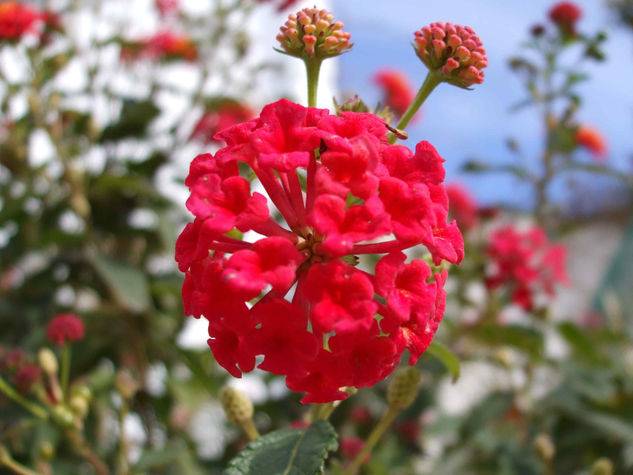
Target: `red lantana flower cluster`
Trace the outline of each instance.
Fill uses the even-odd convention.
[[[415,96],[415,92],[410,82],[405,74],[399,71],[391,69],[385,69],[378,72],[374,75],[374,82],[382,88],[384,95],[384,102],[386,106],[393,110],[395,114],[401,117],[413,101]]]
[[[575,25],[582,15],[582,10],[575,4],[571,2],[564,2],[566,1],[555,4],[550,10],[549,15],[550,20],[556,24],[565,35],[575,35]]]
[[[53,318],[49,323],[46,329],[47,338],[53,343],[61,345],[70,342],[82,340],[84,337],[84,325],[82,320],[78,316],[68,313],[70,314],[60,314]]]
[[[569,280],[565,268],[566,250],[564,246],[550,244],[544,231],[538,227],[533,227],[525,231],[521,231],[512,226],[508,226],[495,230],[491,236],[487,252],[493,263],[492,273],[488,277],[486,281],[489,288],[494,289],[504,285],[509,287],[513,302],[527,310],[531,310],[534,306],[535,296],[540,292],[553,297],[556,284],[568,284]]]
[[[598,129],[590,125],[583,124],[577,128],[575,136],[576,143],[590,151],[597,162],[602,162],[606,159],[607,153],[607,144],[605,138]]]
[[[38,21],[42,19],[41,13],[19,2],[13,1],[0,3],[0,40],[18,40],[27,33],[33,30]]]
[[[479,223],[479,206],[467,188],[457,183],[453,183],[446,186],[447,193],[449,201],[449,206],[450,214],[457,222],[460,229],[464,231],[474,228]]]
[[[0,375],[7,377],[10,383],[14,385],[20,393],[25,394],[29,393],[32,387],[36,384],[41,381],[42,373],[41,369],[37,365],[30,362],[30,358],[25,351],[19,348],[15,348],[6,351],[0,360]],[[0,355],[2,352],[2,348],[0,348]]]
[[[122,48],[121,55],[122,59],[127,60],[131,60],[139,58],[145,58],[155,60],[183,59],[187,61],[195,61],[198,56],[198,50],[196,45],[188,36],[169,32],[159,32],[153,36],[139,41],[127,44]]]
[[[220,131],[253,118],[255,112],[245,105],[234,102],[229,102],[220,105],[217,109],[207,112],[200,118],[194,127],[190,139],[198,140],[206,144],[215,143],[214,135]]]
[[[228,144],[214,155],[204,154],[194,158],[186,184],[192,193],[186,204],[196,219],[185,227],[176,244],[176,259],[185,276],[182,293],[186,314],[209,320],[209,345],[219,363],[236,378],[255,368],[257,356],[264,355],[259,368],[286,377],[287,387],[296,392],[307,392],[302,402],[325,402],[347,398],[344,386],[365,387],[384,379],[395,367],[407,348],[413,365],[431,342],[444,311],[446,270],[435,274],[423,259],[408,262],[403,250],[424,243],[437,266],[444,260],[458,264],[463,256],[463,238],[454,221],[447,225],[448,202],[444,185],[443,160],[429,142],[419,142],[414,153],[403,145],[389,145],[385,123],[373,114],[349,112],[331,116],[328,111],[281,100],[265,107],[259,117],[221,132],[215,136]],[[373,275],[354,266],[359,254],[385,254],[376,265]],[[252,190],[251,183],[239,174],[238,164],[248,165],[269,197]],[[235,238],[237,231],[258,233],[255,243]],[[273,217],[279,215],[286,221],[280,226]]]

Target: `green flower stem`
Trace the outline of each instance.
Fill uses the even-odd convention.
[[[250,441],[257,439],[260,435],[257,429],[254,424],[254,422],[252,418],[248,418],[240,424]]]
[[[316,107],[317,101],[317,95],[319,76],[321,66],[322,62],[322,59],[314,57],[303,59],[306,67],[307,78],[308,106],[311,107]]]
[[[20,405],[34,415],[42,419],[47,419],[48,415],[47,411],[42,407],[26,399],[2,378],[0,376],[0,392],[4,393],[7,397]]]
[[[342,475],[355,475],[367,456],[371,451],[393,421],[401,409],[390,405],[387,410],[379,422],[370,434],[361,451],[357,455],[353,461],[342,473]]]
[[[421,106],[430,94],[441,82],[439,74],[435,71],[429,70],[425,79],[414,99],[400,120],[396,127],[398,130],[404,130]],[[396,140],[396,136],[392,135],[390,138],[390,143],[393,144]]]
[[[70,371],[71,357],[71,346],[67,341],[63,346],[62,352],[61,369],[60,377],[61,383],[61,387],[64,399],[67,400],[68,398],[69,375]]]
[[[39,475],[38,473],[22,465],[13,459],[10,454],[8,450],[2,445],[0,445],[0,467],[4,466],[11,471],[19,475]]]

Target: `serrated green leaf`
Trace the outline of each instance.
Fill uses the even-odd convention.
[[[102,255],[94,255],[91,260],[96,271],[106,284],[114,297],[118,303],[127,309],[133,312],[141,312],[147,309],[150,303],[149,292],[149,288],[146,276],[141,270],[130,266],[124,262],[118,261]]]
[[[450,373],[452,377],[452,382],[455,383],[459,379],[460,373],[460,362],[457,356],[449,349],[437,342],[433,341],[426,350],[429,354],[440,360]]]
[[[253,441],[235,458],[231,462],[224,475],[316,475],[322,473],[328,453],[338,448],[336,432],[328,422],[323,420],[318,420],[306,429],[283,429],[268,434]]]

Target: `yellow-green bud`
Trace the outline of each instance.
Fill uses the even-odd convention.
[[[591,469],[591,475],[612,475],[614,470],[612,461],[607,458],[599,458],[593,465]]]
[[[42,459],[47,460],[51,460],[54,458],[55,454],[55,449],[53,445],[49,442],[44,442],[40,445],[39,450],[39,454]]]
[[[542,433],[535,437],[533,443],[533,447],[536,453],[542,461],[547,462],[551,461],[555,454],[555,447],[553,442],[548,434]]]
[[[409,367],[397,371],[391,381],[388,388],[387,399],[390,406],[396,408],[403,409],[408,407],[415,401],[421,381],[421,373],[415,367]]]
[[[220,392],[220,401],[225,412],[228,421],[234,424],[240,425],[252,418],[254,411],[251,401],[242,393],[236,389],[231,387],[224,387]]]
[[[72,393],[73,397],[80,397],[87,401],[86,402],[90,403],[92,399],[92,393],[91,389],[87,386],[86,385],[82,385],[80,386],[76,386],[72,388]]]
[[[72,428],[74,425],[74,415],[70,408],[64,405],[60,404],[52,408],[51,414],[54,421],[63,428],[66,429]]]
[[[82,419],[84,419],[88,412],[89,407],[88,402],[85,398],[76,395],[76,396],[71,397],[69,404],[74,413]]]
[[[38,353],[38,362],[43,371],[48,375],[56,375],[58,372],[58,362],[56,357],[52,350],[48,348],[42,348]]]

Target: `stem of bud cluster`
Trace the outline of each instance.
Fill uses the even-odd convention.
[[[63,345],[61,362],[60,379],[63,396],[66,399],[68,396],[69,376],[71,359],[71,349],[70,344],[67,342]]]
[[[396,417],[401,408],[390,405],[379,422],[372,431],[360,452],[356,456],[353,461],[342,473],[342,475],[355,475],[365,460],[367,456],[371,451]]]
[[[421,86],[414,99],[396,126],[396,129],[404,130],[421,106],[430,94],[441,82],[439,74],[435,71],[429,70],[423,84]],[[395,143],[397,137],[391,134],[390,141],[391,144]]]
[[[0,392],[4,393],[7,397],[20,405],[34,415],[42,419],[48,419],[48,414],[46,410],[40,406],[29,401],[20,394],[2,378],[0,376]]]
[[[322,61],[323,60],[319,58],[313,57],[304,59],[305,67],[306,65],[307,81],[308,103],[308,107],[316,107],[317,101],[317,95],[319,76]]]

